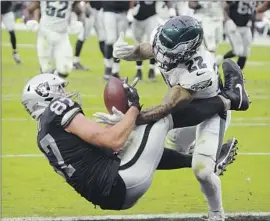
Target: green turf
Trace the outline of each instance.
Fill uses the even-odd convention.
[[[206,212],[206,204],[200,191],[198,183],[189,169],[175,171],[157,172],[151,188],[135,207],[129,210],[120,212],[104,211],[95,208],[76,193],[54,172],[45,159],[41,158],[2,158],[2,217],[27,216],[72,216],[116,214],[155,213],[164,213],[181,212],[185,213]],[[2,46],[2,154],[39,154],[36,144],[36,125],[27,114],[20,103],[21,91],[27,79],[39,73],[39,66],[37,60],[35,48],[18,47],[22,61],[22,65],[15,65],[11,57],[12,52],[9,46]],[[226,138],[234,136],[239,139],[239,152],[270,152],[270,101],[270,47],[254,46],[246,68],[245,73],[247,81],[247,88],[250,93],[253,102],[249,111],[245,113],[241,112],[233,113],[233,125],[228,131]],[[227,212],[248,211],[270,211],[270,156],[239,156],[236,162],[230,166],[228,172],[222,177],[224,206]],[[68,89],[78,89],[82,95],[86,115],[91,116],[96,111],[104,111],[102,94],[105,83],[102,79],[103,71],[103,63],[96,39],[92,37],[85,44],[82,54],[82,63],[88,65],[91,72],[75,71],[69,76],[70,85]],[[148,107],[161,101],[167,89],[159,75],[157,83],[151,83],[147,78],[147,72],[148,62],[144,62],[144,69],[145,79],[137,85],[144,107]],[[35,44],[35,34],[30,32],[17,32],[17,42],[21,44]],[[135,73],[135,63],[121,62],[121,74],[130,77]],[[2,42],[9,43],[9,37],[5,30],[2,34]],[[220,52],[224,52],[229,49],[229,45],[224,45],[220,48]],[[72,36],[72,45],[75,41],[77,36]]]

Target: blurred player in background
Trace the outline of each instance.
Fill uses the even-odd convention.
[[[9,33],[10,37],[10,41],[12,46],[13,51],[13,55],[12,56],[14,60],[17,64],[21,64],[21,60],[17,51],[16,36],[14,29],[15,25],[15,17],[13,12],[12,11],[12,1],[1,1],[1,19],[5,27]]]
[[[38,31],[37,42],[37,50],[39,62],[41,69],[42,73],[47,73],[52,72],[62,77],[67,77],[72,70],[73,60],[72,52],[72,48],[69,39],[68,33],[69,29],[75,29],[78,27],[74,27],[79,23],[71,23],[71,14],[72,10],[77,11],[76,6],[77,8],[79,2],[67,1],[39,1],[41,2],[36,1],[31,3],[28,7],[30,13],[33,13],[36,9],[40,7],[41,16],[40,17],[40,21],[34,20],[30,20],[26,23],[27,27],[31,30]],[[55,66],[56,66],[54,71],[53,67],[53,63],[55,60]]]
[[[219,43],[222,37],[222,18],[223,20],[222,12],[223,14],[222,6],[222,2],[218,1],[189,1],[189,7],[194,10],[194,12],[193,16],[200,22],[201,22],[204,30],[204,43],[207,49],[208,49],[215,57],[218,46],[218,42]]]
[[[178,16],[185,15],[189,16],[193,16],[194,10],[189,7],[189,1],[177,1],[176,4],[176,11]]]
[[[97,36],[100,50],[104,61],[104,54],[105,36],[105,32],[103,18],[103,12],[102,1],[86,1],[83,7],[84,7],[85,13],[86,14],[85,18],[83,22],[83,27],[78,36],[78,39],[76,43],[75,52],[75,56],[73,66],[74,69],[81,70],[88,70],[88,68],[84,67],[80,62],[80,55],[84,42],[91,33],[93,26]]]
[[[105,65],[104,80],[108,80],[109,76],[119,77],[120,67],[120,60],[113,57],[113,45],[117,40],[121,32],[125,32],[128,26],[128,24],[127,13],[130,8],[130,1],[102,1],[103,9],[103,17],[105,32],[105,45],[104,49],[105,59]],[[112,58],[113,58],[113,62],[112,63]]]
[[[228,1],[224,3],[224,8],[225,30],[226,34],[230,41],[231,47],[232,45],[232,50],[228,51],[224,56],[219,56],[217,63],[220,64],[222,60],[227,58],[231,58],[235,56],[239,56],[238,57],[237,65],[238,64],[242,70],[244,68],[247,58],[250,54],[251,47],[252,41],[252,34],[251,29],[252,21],[254,17],[256,6],[256,1]]]
[[[132,31],[134,39],[137,43],[148,42],[150,42],[150,37],[152,32],[158,25],[158,20],[156,10],[156,1],[135,1],[133,9],[132,7],[132,12],[134,19],[132,25]],[[155,59],[153,58],[149,60],[150,66],[149,64],[148,78],[152,81],[156,81],[155,72]],[[142,80],[142,61],[136,61],[137,67],[136,65],[137,71],[135,76]]]
[[[262,4],[258,5],[257,9],[256,7],[256,12],[258,13],[262,13],[268,10],[269,8],[270,10],[270,1],[264,1]]]

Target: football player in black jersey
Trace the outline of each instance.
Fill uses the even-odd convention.
[[[103,9],[103,19],[105,31],[105,58],[104,63],[105,61],[105,67],[104,80],[108,80],[109,76],[112,75],[116,77],[119,77],[120,65],[120,60],[113,57],[113,45],[117,40],[121,32],[125,32],[128,26],[127,13],[130,7],[130,1],[102,1]],[[113,62],[112,63],[112,58],[113,58]]]
[[[34,77],[26,83],[22,96],[22,103],[27,111],[38,123],[38,131],[37,140],[40,151],[45,155],[53,169],[65,179],[78,193],[89,201],[103,209],[119,210],[132,207],[137,201],[149,188],[156,168],[161,169],[173,169],[185,167],[191,167],[192,155],[182,155],[172,150],[163,151],[163,144],[166,134],[172,126],[171,115],[152,123],[135,127],[136,119],[140,111],[139,97],[135,88],[124,82],[129,103],[129,111],[110,127],[103,127],[99,124],[86,118],[81,107],[78,92],[66,93],[64,89],[67,83],[64,79],[52,74],[41,74]],[[202,101],[191,102],[182,113],[184,117],[182,121],[178,119],[178,124],[184,126],[194,125],[201,121],[222,111],[226,106],[220,96],[207,99],[207,102]],[[223,145],[224,152],[220,155],[216,165],[216,173],[220,174],[232,159],[229,148]],[[118,114],[113,114],[115,120]],[[114,109],[114,113],[120,113]],[[77,97],[78,102],[74,101]]]
[[[243,1],[229,1],[225,2],[224,11],[224,15],[225,23],[224,25],[226,34],[230,41],[232,49],[223,56],[218,58],[218,65],[224,59],[233,57],[238,56],[237,64],[239,65],[241,69],[245,69],[244,68],[247,58],[250,54],[252,39],[252,34],[251,30],[252,20],[254,18],[256,6],[256,1],[250,1],[247,0]]]
[[[134,19],[132,25],[132,31],[134,39],[137,43],[141,43],[144,41],[150,41],[150,37],[153,30],[157,27],[158,23],[158,19],[156,11],[156,1],[137,1],[132,9]],[[148,77],[151,81],[155,81],[156,80],[155,73],[154,68],[155,70],[155,59],[153,58],[154,59],[150,59],[149,64],[150,62],[149,68]],[[135,76],[141,79],[142,79],[142,61],[136,61],[137,67],[137,72]]]
[[[14,29],[15,23],[15,17],[13,12],[12,11],[12,1],[1,1],[1,19],[5,27],[9,33],[10,35],[10,41],[12,46],[13,52],[13,58],[16,63],[19,64],[21,63],[21,60],[19,55],[17,51],[16,37]]]

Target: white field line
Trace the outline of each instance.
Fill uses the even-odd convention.
[[[99,220],[144,220],[153,219],[151,220],[158,219],[179,219],[196,218],[200,218],[206,215],[207,214],[197,213],[188,213],[184,214],[174,213],[172,214],[149,214],[127,215],[117,215],[97,216],[93,216],[71,217],[26,217],[6,218],[2,218],[2,221],[78,221]],[[238,213],[227,213],[226,216],[229,217],[245,217],[249,216],[258,217],[263,217],[270,216],[270,212],[242,212]]]
[[[44,155],[42,154],[2,154],[4,155],[0,155],[1,158],[37,158],[44,157]],[[242,152],[238,153],[238,155],[247,156],[270,156],[270,152]]]
[[[270,62],[265,61],[261,62],[263,61],[249,61],[248,59],[247,64],[249,65],[256,66],[269,65],[270,63]],[[16,45],[21,48],[25,48],[36,49],[36,45],[34,44],[21,43],[20,45],[20,43]],[[8,42],[2,42],[0,45],[1,46],[6,47],[10,47],[10,43]]]
[[[270,122],[238,122],[234,123],[232,123],[231,122],[230,127],[270,127]],[[12,121],[18,122],[33,121],[33,122],[35,121],[29,118],[2,118],[1,121],[10,122],[14,122]],[[97,110],[97,108],[94,108],[94,110]],[[103,108],[100,108],[100,110],[103,110]],[[84,109],[87,110],[87,108]],[[91,110],[93,110],[92,108]]]

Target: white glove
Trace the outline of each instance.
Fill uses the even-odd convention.
[[[124,117],[125,116],[122,112],[118,110],[114,107],[112,107],[112,113],[113,113],[112,115],[110,114],[98,112],[93,115],[93,116],[97,118],[96,122],[110,125],[114,125],[121,121]]]
[[[120,59],[127,57],[133,53],[135,49],[135,46],[131,45],[124,41],[124,32],[122,32],[121,31],[120,36],[116,42],[113,46],[113,57],[118,58],[122,58]]]
[[[28,20],[26,23],[26,28],[29,30],[34,32],[38,30],[39,29],[39,25],[38,21],[34,20]]]
[[[237,28],[237,27],[234,22],[230,19],[226,21],[224,26],[226,31],[229,33],[231,32],[235,32]]]

